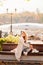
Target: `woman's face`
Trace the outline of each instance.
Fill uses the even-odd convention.
[[[22,31],[21,30],[21,35],[24,36],[25,36],[25,33]]]

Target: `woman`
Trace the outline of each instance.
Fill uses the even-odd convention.
[[[38,53],[39,51],[38,50],[34,48],[32,44],[29,43],[31,42],[27,42],[28,38],[28,37],[24,31],[21,31],[21,34],[24,40],[24,43],[30,47],[25,46],[23,52],[25,56],[26,54],[27,56],[28,52],[32,51],[32,53]]]
[[[21,36],[20,34],[18,45],[15,49],[14,49],[10,51],[15,53],[16,60],[17,59],[19,62],[21,57],[22,51],[23,51],[26,56],[28,52],[32,49],[33,50],[34,49],[33,46],[27,43],[26,44],[27,37],[26,33],[23,31],[21,31]],[[26,52],[22,50],[27,49]]]
[[[30,42],[27,43],[28,38],[25,32],[23,31],[21,31],[21,34],[24,40],[25,45],[26,44],[29,44],[29,47],[24,47],[23,53],[25,54],[23,55],[27,55],[29,51],[33,50],[34,49],[32,45],[31,46]]]

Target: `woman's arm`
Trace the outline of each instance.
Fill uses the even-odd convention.
[[[24,46],[29,47],[30,47],[30,44],[28,43],[23,43]]]
[[[22,44],[27,47],[30,47],[30,44],[23,41],[25,40],[21,37],[20,38],[19,43]]]

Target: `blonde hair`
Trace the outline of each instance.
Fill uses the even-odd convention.
[[[26,42],[27,38],[27,36],[25,32],[23,31],[21,31],[21,34],[25,42]]]

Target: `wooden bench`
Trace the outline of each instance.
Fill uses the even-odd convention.
[[[21,57],[21,61],[19,62],[23,63],[21,62],[26,63],[38,63],[43,64],[43,44],[32,44],[34,48],[38,49],[39,51],[39,53],[28,53],[28,55],[26,56],[22,55]],[[17,44],[12,44],[8,43],[10,44],[2,44],[2,51],[0,51],[0,61],[5,62],[3,63],[10,62],[14,62],[18,63],[18,62],[15,57],[15,54],[9,51],[17,47]],[[5,65],[6,65],[6,64],[5,63]]]
[[[17,47],[17,44],[12,44],[8,43],[10,44],[2,44],[2,50],[5,51],[9,51]],[[35,48],[41,52],[43,52],[43,44],[32,44],[34,48]]]
[[[31,60],[32,62],[32,60],[36,61],[34,60],[39,61],[43,61],[43,52],[38,52],[40,53],[29,53],[27,56],[23,55],[22,54],[21,61],[24,60]],[[6,61],[7,60],[12,61],[16,61],[15,54],[13,52],[7,51],[0,51],[0,60],[5,60]]]
[[[21,58],[20,63],[38,63],[43,64],[43,52],[39,52],[41,53],[30,53],[26,56],[22,55]],[[6,63],[8,63],[9,62],[10,63],[12,62],[15,63],[13,62],[17,63],[18,63],[18,62],[15,57],[15,54],[11,52],[7,51],[0,51],[0,62],[1,60],[3,64],[4,63],[6,65]]]

